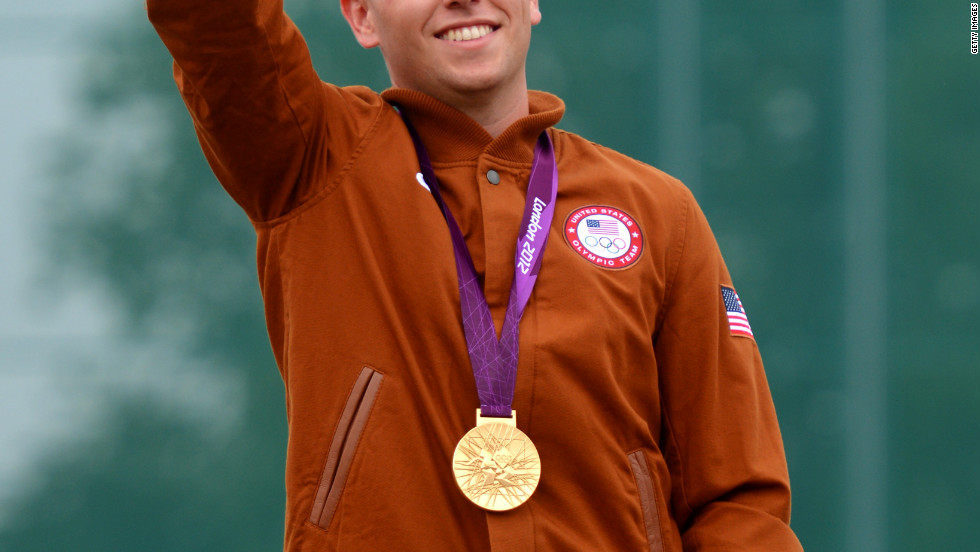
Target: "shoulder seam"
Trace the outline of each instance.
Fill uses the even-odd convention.
[[[369,140],[373,136],[377,129],[384,112],[384,106],[389,105],[382,102],[370,126],[361,138],[344,165],[335,175],[327,177],[327,182],[319,191],[309,198],[282,215],[265,221],[253,221],[254,225],[262,227],[273,227],[286,223],[314,206],[332,193],[346,177],[365,148]]]
[[[681,187],[682,206],[679,226],[681,234],[676,244],[672,246],[668,252],[668,258],[662,307],[658,313],[656,327],[659,334],[668,309],[677,273],[686,250],[692,198],[685,188]],[[687,201],[682,200],[687,197]]]

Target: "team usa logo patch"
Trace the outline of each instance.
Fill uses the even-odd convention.
[[[741,336],[755,339],[742,304],[734,288],[721,286],[722,297],[726,310],[730,331],[732,336]]]
[[[616,208],[595,205],[580,208],[569,214],[565,221],[564,234],[566,241],[570,247],[586,260],[598,266],[613,269],[625,268],[635,263],[642,253],[644,244],[643,233],[632,216]]]

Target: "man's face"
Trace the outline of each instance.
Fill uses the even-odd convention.
[[[394,86],[421,91],[440,99],[455,98],[509,90],[514,86],[526,89],[525,62],[530,40],[531,26],[538,23],[541,18],[537,0],[341,0],[342,6],[358,40],[365,47],[380,46]]]

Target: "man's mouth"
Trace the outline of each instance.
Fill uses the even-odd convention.
[[[451,41],[467,41],[481,38],[493,32],[495,28],[489,25],[474,25],[472,26],[452,29],[444,33],[436,36],[440,39]]]

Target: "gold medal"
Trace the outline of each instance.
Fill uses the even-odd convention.
[[[504,511],[516,508],[528,500],[535,490],[540,479],[541,466],[538,452],[528,436],[516,427],[516,410],[510,418],[483,418],[477,409],[477,425],[465,434],[456,447],[453,457],[453,470],[456,481],[463,494],[477,506],[491,511]]]

